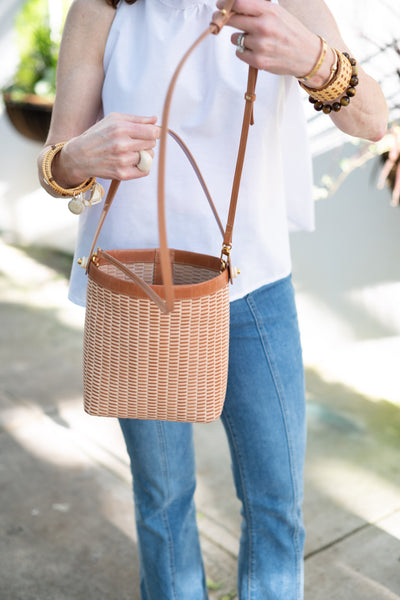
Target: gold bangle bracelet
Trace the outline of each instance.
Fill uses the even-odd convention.
[[[337,51],[333,48],[327,48],[332,51],[334,59],[331,68],[330,66],[330,71],[328,79],[318,88],[307,88],[310,89],[321,90],[326,88],[333,82],[338,70],[338,55]],[[301,86],[301,82],[299,82],[300,84]]]
[[[42,171],[45,182],[61,197],[66,197],[71,198],[79,194],[81,194],[93,188],[96,183],[96,178],[92,177],[89,178],[77,186],[72,188],[64,188],[57,183],[53,176],[51,168],[52,167],[52,163],[55,157],[63,148],[66,142],[62,142],[51,146],[45,154],[42,163]]]
[[[331,101],[340,97],[346,90],[349,87],[351,79],[353,75],[353,67],[349,59],[341,52],[335,49],[338,60],[338,66],[336,72],[330,81],[320,88],[312,88],[307,86],[301,82],[299,82],[300,86],[310,95],[317,100],[324,102],[325,101]]]
[[[321,42],[321,48],[320,53],[316,62],[314,66],[311,71],[307,74],[301,77],[297,78],[302,81],[306,81],[308,80],[316,74],[319,70],[325,58],[327,49],[327,44],[325,40],[325,39],[320,36],[318,36]]]
[[[335,76],[337,72],[338,68],[338,55],[336,49],[332,48],[329,49],[333,52],[334,60],[330,69],[329,79],[325,82],[324,87],[330,84]]]

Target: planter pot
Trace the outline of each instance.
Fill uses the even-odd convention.
[[[49,129],[52,109],[53,105],[53,101],[36,95],[27,95],[17,99],[13,97],[11,93],[4,93],[3,98],[8,117],[15,129],[21,134],[29,139],[44,143]]]

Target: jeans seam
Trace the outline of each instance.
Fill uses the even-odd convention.
[[[170,524],[168,519],[167,510],[164,508],[162,517],[168,536],[168,543],[171,577],[171,587],[173,591],[173,596],[175,600],[177,600],[177,596],[175,576],[176,570],[174,554],[173,541]],[[168,498],[169,500],[171,495],[170,490],[170,483],[168,466],[164,428],[162,422],[157,422],[157,429],[161,452],[163,474],[167,482]]]
[[[236,454],[239,470],[243,494],[243,503],[249,528],[249,562],[248,585],[248,600],[251,600],[251,590],[252,576],[254,568],[253,541],[252,543],[253,533],[252,527],[253,521],[250,506],[247,495],[247,488],[244,480],[246,480],[242,466],[241,456],[238,445],[237,445],[235,433],[232,426],[232,423],[227,413],[223,413],[222,418],[225,420],[226,424],[230,431],[231,435],[232,444]]]
[[[269,349],[269,345],[267,332],[263,326],[263,321],[259,314],[255,302],[250,294],[246,298],[249,308],[253,316],[264,352],[267,361],[269,366],[281,409],[288,447],[290,470],[292,482],[293,504],[293,511],[296,513],[298,502],[298,492],[296,479],[294,475],[293,458],[293,449],[290,437],[288,431],[289,427],[287,421],[286,408],[283,401],[283,393],[280,385],[279,376],[273,362]],[[301,570],[299,558],[300,548],[298,538],[300,533],[296,514],[294,515],[295,529],[292,539],[296,557],[296,596],[298,595],[298,591],[300,584],[300,578]]]

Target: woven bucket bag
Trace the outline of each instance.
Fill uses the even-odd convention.
[[[156,249],[94,250],[100,231],[117,191],[119,182],[112,181],[100,218],[87,263],[88,278],[83,357],[84,408],[87,413],[98,416],[190,422],[209,422],[218,418],[222,411],[226,390],[229,348],[229,280],[231,276],[230,254],[233,224],[249,126],[251,122],[257,71],[250,67],[242,130],[227,226],[223,228],[197,165],[183,141],[167,128],[172,93],[180,70],[193,49],[210,33],[217,34],[230,15],[229,9],[226,14],[221,13],[186,53],[176,70],[169,87],[163,112],[159,154],[158,187],[158,212],[160,247]],[[223,235],[223,249],[220,257],[168,248],[165,222],[164,191],[166,143],[168,132],[185,151],[201,183]]]

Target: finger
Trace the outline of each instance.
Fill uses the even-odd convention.
[[[140,151],[138,151],[133,153],[133,165],[136,167],[139,163],[141,159],[141,157],[140,152],[144,150],[146,152],[150,155],[153,160],[154,156],[154,151],[151,149],[147,149],[141,148]]]
[[[237,47],[237,53],[242,54],[247,51],[252,51],[253,49],[253,42],[252,38],[247,32],[244,36],[243,41],[240,47]],[[240,33],[234,33],[231,37],[231,42],[236,46],[238,46],[238,43],[241,35],[244,35]]]
[[[126,114],[122,114],[122,116],[127,118],[125,119],[129,121],[129,122],[137,124],[142,124],[146,125],[149,124],[154,125],[153,131],[157,132],[156,133],[155,138],[159,138],[161,134],[161,128],[158,124],[157,126],[156,123],[158,119],[156,116],[148,117],[141,117],[133,115]]]
[[[228,26],[241,31],[248,32],[252,32],[254,33],[259,32],[261,26],[259,20],[253,16],[240,14],[234,14],[229,20],[227,24]]]
[[[243,51],[236,51],[236,54],[238,58],[250,66],[254,66],[254,52],[245,48]],[[259,68],[258,66],[255,68]]]
[[[137,161],[134,165],[134,177],[137,178],[145,176],[149,174],[151,169],[154,153],[151,151],[141,151],[137,153],[138,155]]]
[[[156,144],[157,144],[156,140],[152,139],[148,140],[140,139],[130,139],[124,148],[124,151],[129,152],[127,153],[137,152],[141,150],[145,150],[151,152],[153,148],[155,148]]]
[[[142,146],[140,149],[127,153],[124,157],[119,160],[119,163],[123,168],[130,169],[136,168],[139,163],[141,159],[141,152],[144,151],[148,153],[153,160],[154,156],[154,151],[150,148],[146,149]]]
[[[136,151],[125,157],[119,163],[118,167],[116,167],[112,177],[122,181],[123,180],[130,180],[140,178],[146,176],[150,173],[151,167],[151,161],[147,170],[143,170],[143,168],[138,168],[141,158],[139,151]],[[154,157],[154,153],[151,149],[147,151],[151,158],[152,159]]]
[[[160,137],[160,128],[154,124],[132,123],[126,123],[126,132],[129,137],[134,140],[142,140],[146,141],[155,140]]]
[[[146,140],[147,139],[157,139],[160,135],[160,128],[155,125],[158,117],[145,117],[120,113],[111,113],[104,118],[103,122],[106,129],[108,128],[115,135],[127,133],[128,137]]]
[[[270,3],[268,2],[260,2],[260,0],[235,0],[232,9],[234,13],[239,14],[253,16],[259,16],[264,13],[266,8],[268,10]],[[218,0],[217,5],[218,9],[223,9],[225,4],[225,0]]]
[[[212,22],[216,19],[221,16],[221,12],[219,11],[217,11],[213,13],[211,21]]]
[[[155,124],[157,121],[157,116],[142,116],[134,115],[127,113],[122,113],[112,112],[107,115],[106,119],[115,119],[129,122],[134,123],[151,124]]]

